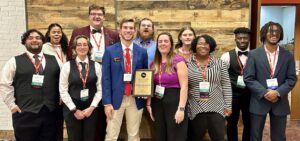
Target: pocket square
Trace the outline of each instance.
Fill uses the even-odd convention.
[[[114,62],[120,62],[121,59],[118,57],[114,58],[113,57]]]

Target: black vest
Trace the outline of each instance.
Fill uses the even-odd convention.
[[[44,54],[44,58],[46,62],[46,66],[45,67],[42,75],[44,75],[44,80],[42,88],[33,88],[31,84],[32,82],[32,78],[35,73],[35,68],[28,56],[27,57],[26,53],[15,57],[16,61],[16,71],[13,83],[14,89],[14,95],[16,99],[16,103],[21,109],[23,111],[38,113],[44,105],[51,111],[55,110],[58,106],[59,100],[59,78],[60,68],[55,58],[55,57],[48,55]]]
[[[239,65],[237,59],[239,59],[236,54],[235,49],[229,51],[230,59],[230,66],[228,70],[230,79],[231,80],[231,84],[233,92],[244,92],[249,90],[245,87],[246,88],[241,88],[237,87],[237,79],[240,74],[241,76],[241,70]],[[241,63],[242,67],[244,66]]]
[[[69,84],[69,93],[77,109],[84,109],[90,106],[90,105],[93,100],[94,96],[97,91],[97,85],[96,87],[97,79],[98,79],[95,70],[95,66],[94,61],[89,60],[89,69],[88,76],[86,84],[86,89],[89,89],[89,97],[87,101],[81,101],[80,98],[80,93],[83,88],[83,83],[80,77],[80,74],[77,67],[75,60],[71,60],[70,63],[70,71],[68,80]]]

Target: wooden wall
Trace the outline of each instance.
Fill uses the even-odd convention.
[[[154,21],[157,36],[158,32],[167,31],[171,33],[175,41],[177,41],[177,35],[180,28],[184,26],[192,26],[198,35],[206,33],[211,35],[216,39],[218,46],[217,56],[221,53],[229,50],[235,47],[233,32],[235,28],[240,26],[249,27],[249,17],[250,13],[249,10],[250,0],[159,0],[161,1],[153,0],[72,0],[72,2],[65,0],[26,0],[27,10],[27,22],[28,28],[37,28],[45,33],[49,24],[55,22],[60,23],[63,27],[69,38],[73,28],[80,27],[88,25],[88,6],[91,4],[97,4],[106,7],[106,18],[105,25],[113,29],[116,29],[118,21],[124,17],[134,18],[138,20],[147,17]]]

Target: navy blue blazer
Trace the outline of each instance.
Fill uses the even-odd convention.
[[[267,56],[265,50],[263,46],[260,47],[251,51],[248,56],[248,60],[244,70],[244,81],[247,86],[251,91],[250,108],[250,112],[256,114],[261,115],[265,115],[271,111],[272,111],[274,115],[286,115],[290,113],[290,109],[288,99],[288,94],[292,89],[297,81],[297,78],[295,70],[295,63],[293,55],[287,50],[279,46],[279,53],[277,65],[275,71],[273,78],[277,78],[278,83],[278,87],[276,90],[279,92],[280,96],[279,100],[275,103],[272,103],[265,99],[264,96],[267,92],[267,85],[266,80],[270,78],[270,67]]]
[[[117,110],[120,108],[124,94],[124,83],[123,79],[125,70],[124,65],[124,59],[121,42],[119,42],[107,48],[105,48],[105,51],[102,62],[102,101],[103,105],[112,104],[115,110]],[[148,59],[148,57],[146,49],[142,48],[135,44],[133,44],[133,51],[132,72],[134,73],[136,69],[147,69]],[[146,101],[140,98],[136,98],[136,104],[138,109],[143,108]]]

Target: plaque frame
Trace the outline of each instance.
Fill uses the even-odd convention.
[[[153,97],[154,87],[154,81],[153,79],[154,75],[154,71],[150,69],[137,69],[135,72],[134,76],[133,87],[133,91],[132,96],[139,97]],[[152,87],[150,89],[152,90],[147,90],[146,89],[147,93],[143,93],[139,92],[142,90],[137,90],[137,88],[140,88],[142,84],[140,83],[143,83],[139,81],[141,81],[145,82],[141,79],[146,79],[148,78],[150,82],[149,83],[151,84],[145,84],[150,86],[147,87]],[[147,76],[142,76],[142,75],[146,75]],[[146,77],[146,78],[142,78],[145,77]],[[144,80],[146,81],[148,80]],[[146,87],[148,86],[144,86]]]

